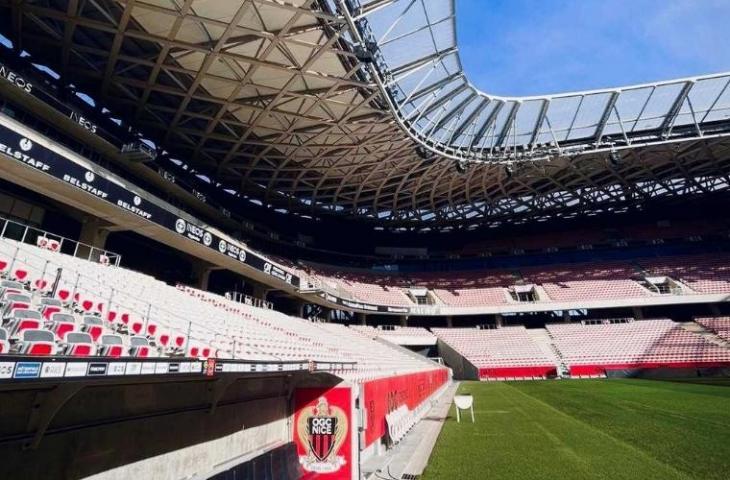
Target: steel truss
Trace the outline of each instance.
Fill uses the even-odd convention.
[[[712,77],[612,91],[516,101],[486,96],[472,87],[462,74],[454,41],[434,56],[387,64],[389,50],[409,35],[391,20],[388,36],[378,35],[375,43],[363,42],[367,28],[378,34],[377,16],[413,5],[439,12],[452,3],[438,0],[375,1],[360,5],[330,0],[240,0],[221,2],[187,0],[0,0],[0,32],[11,39],[17,52],[27,50],[36,62],[48,65],[99,102],[140,129],[177,160],[243,197],[295,215],[345,215],[395,229],[446,229],[531,221],[622,210],[648,199],[725,190],[728,186],[730,142],[724,136],[725,121],[713,115],[728,115],[728,77]],[[627,92],[643,92],[643,114],[626,115],[623,103]],[[571,126],[565,129],[553,110],[570,98],[582,105],[570,111]],[[712,106],[698,105],[699,85],[722,84]],[[670,89],[679,91],[658,121],[653,97]],[[453,24],[453,12],[417,28],[435,39],[434,29]],[[598,105],[599,118],[583,119],[586,104]],[[434,74],[450,63],[455,67],[435,82]],[[642,125],[659,121],[651,135]],[[529,154],[546,145],[550,147],[545,155]],[[569,150],[597,142],[604,147]],[[474,160],[455,167],[454,160]],[[704,121],[689,120],[703,113]]]

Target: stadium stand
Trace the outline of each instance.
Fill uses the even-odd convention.
[[[146,275],[120,268],[80,259],[46,249],[3,238],[0,242],[0,257],[6,265],[5,274],[13,280],[4,279],[0,295],[3,300],[3,329],[1,335],[0,351],[36,355],[52,355],[59,352],[75,356],[92,355],[115,357],[181,356],[204,358],[212,357],[248,360],[312,360],[332,362],[348,359],[357,363],[357,370],[346,374],[348,380],[359,381],[432,369],[437,366],[424,358],[418,359],[358,335],[344,327],[309,322],[274,311],[241,304],[211,293],[181,285],[171,287]],[[55,299],[49,298],[53,276],[60,272]],[[36,280],[45,280],[43,289],[30,290]]]
[[[625,370],[641,368],[687,368],[724,367],[730,365],[730,350],[713,344],[701,336],[686,330],[676,323],[667,319],[615,322],[607,321],[596,324],[592,323],[550,324],[546,327],[564,362],[568,365],[572,377],[604,375],[607,370]]]
[[[521,380],[543,378],[556,375],[557,367],[531,338],[524,326],[514,326],[495,329],[433,328],[433,333],[476,367],[480,379],[489,380]]]
[[[702,293],[730,293],[730,254],[724,253],[716,253],[718,254],[706,255],[678,256],[653,259],[638,260],[638,263],[648,272],[654,275],[660,275],[667,276],[680,281],[695,292]]]
[[[385,326],[374,327],[363,325],[352,325],[351,328],[367,336],[381,338],[393,343],[400,345],[411,345],[415,346],[424,345],[432,345],[436,343],[436,337],[429,331],[425,328],[421,327]]]

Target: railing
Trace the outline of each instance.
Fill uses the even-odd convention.
[[[80,242],[40,229],[2,217],[0,217],[0,238],[5,238],[32,245],[50,249],[57,252],[94,262],[119,267],[121,260],[121,255]]]
[[[226,292],[224,295],[225,299],[230,301],[260,308],[269,309],[273,309],[273,305],[272,302],[257,298],[238,292],[232,291],[234,292]]]
[[[73,285],[69,298],[74,298],[76,293],[83,293],[98,297],[106,303],[103,311],[99,313],[102,318],[106,318],[113,305],[118,309],[129,313],[143,320],[143,332],[147,332],[148,323],[152,322],[171,332],[185,334],[186,340],[183,350],[187,351],[191,341],[206,343],[207,339],[196,337],[193,333],[193,327],[210,332],[215,335],[227,336],[227,329],[217,329],[215,325],[205,321],[192,319],[175,313],[155,302],[140,302],[138,298],[127,291],[110,288],[106,295],[99,295],[102,288],[97,279],[83,273],[76,267],[64,265],[60,258],[58,262],[49,260],[35,252],[20,249],[16,247],[12,258],[8,258],[10,265],[14,265],[18,262],[21,255],[26,259],[32,257],[44,263],[44,272],[55,272],[68,280],[69,285]],[[266,352],[254,346],[248,346],[256,353],[269,355],[281,361],[280,357],[270,352]],[[229,355],[231,359],[237,359],[235,347],[229,349],[223,349],[219,351]],[[9,240],[18,241],[13,238],[0,236],[0,243]],[[2,219],[9,224],[22,225],[6,219]],[[25,244],[36,245],[29,242],[20,242]],[[30,230],[38,230],[31,227],[26,227]],[[57,254],[64,255],[63,251]]]

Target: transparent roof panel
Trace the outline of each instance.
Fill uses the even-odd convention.
[[[402,125],[415,138],[431,148],[461,159],[488,150],[492,160],[509,154],[510,148],[529,147],[531,152],[540,152],[540,148],[567,146],[586,148],[612,147],[618,136],[625,142],[669,139],[675,131],[702,133],[702,123],[730,120],[730,73],[603,90],[530,97],[502,97],[483,92],[470,83],[463,73],[456,40],[454,0],[422,0],[350,1],[349,11],[358,21],[357,26],[362,38],[376,41],[377,73],[391,89],[386,91]],[[693,124],[696,129],[677,128]]]

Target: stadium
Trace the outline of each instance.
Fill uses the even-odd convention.
[[[730,463],[730,73],[548,95],[502,96],[480,90],[465,71],[457,39],[458,2],[452,0],[0,0],[0,479],[340,480],[529,479],[725,479]]]

